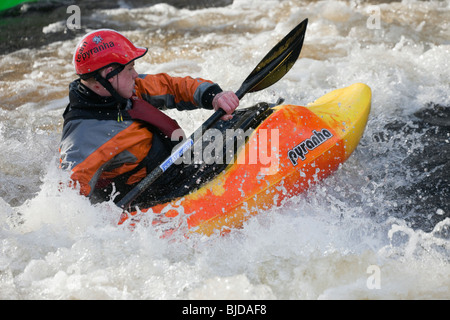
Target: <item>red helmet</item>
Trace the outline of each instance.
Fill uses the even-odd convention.
[[[108,29],[101,29],[89,33],[83,37],[77,46],[74,54],[73,61],[76,73],[81,76],[84,75],[91,74],[109,65],[117,63],[123,66],[145,55],[148,49],[134,46],[125,36],[116,31]]]

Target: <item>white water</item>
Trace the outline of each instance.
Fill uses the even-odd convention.
[[[416,175],[407,165],[400,165],[398,171],[391,168],[409,153],[425,148],[417,142],[417,134],[394,136],[390,141],[378,142],[372,138],[394,119],[407,119],[429,102],[449,106],[450,1],[406,1],[371,5],[361,1],[256,1],[238,0],[228,7],[194,10],[178,9],[164,4],[138,9],[98,10],[97,18],[133,26],[133,31],[123,32],[140,46],[149,46],[149,53],[137,63],[137,72],[199,76],[217,81],[224,89],[235,90],[272,46],[305,17],[310,19],[302,55],[291,71],[278,83],[264,91],[246,96],[240,105],[244,107],[260,101],[274,102],[281,95],[287,103],[306,104],[331,90],[359,82],[367,83],[373,90],[372,110],[366,132],[359,147],[338,172],[306,193],[291,199],[279,208],[267,210],[227,236],[181,238],[173,242],[159,238],[158,230],[140,226],[133,232],[115,225],[121,213],[112,203],[92,205],[75,191],[61,186],[69,177],[57,169],[58,146],[68,85],[75,77],[70,57],[78,39],[55,43],[36,49],[25,49],[0,56],[0,239],[0,299],[435,299],[450,299],[450,264],[449,213],[439,209],[432,212],[421,209],[390,215],[405,199],[395,195],[394,188],[411,186]],[[193,130],[211,114],[205,110],[182,114],[171,112],[188,132]],[[405,217],[437,214],[443,217],[430,231],[412,228]],[[374,8],[380,10],[380,27],[370,30],[367,23]],[[49,21],[45,32],[62,32],[57,21]],[[372,282],[374,274],[370,266],[379,272],[379,283]]]

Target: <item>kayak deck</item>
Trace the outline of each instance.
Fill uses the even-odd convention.
[[[229,165],[233,160],[229,155],[235,155],[238,151],[245,143],[249,136],[260,123],[264,121],[273,111],[273,107],[266,103],[260,103],[252,107],[236,111],[233,119],[227,121],[219,120],[210,128],[199,142],[189,151],[184,156],[179,162],[169,167],[162,177],[155,181],[132,205],[142,208],[146,208],[165,203],[193,192],[209,181],[213,179]],[[246,135],[236,135],[231,133],[242,132]],[[221,143],[217,139],[222,139]]]

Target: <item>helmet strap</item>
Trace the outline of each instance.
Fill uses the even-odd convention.
[[[119,74],[125,67],[124,65],[120,65],[106,75],[106,80],[108,80],[113,77]]]
[[[104,78],[98,72],[95,76],[95,80],[102,84],[105,89],[121,104],[126,104],[128,100],[129,99],[127,99],[123,97],[116,91],[108,80],[119,73],[123,70],[122,66],[112,71]],[[115,73],[112,75],[110,74]]]

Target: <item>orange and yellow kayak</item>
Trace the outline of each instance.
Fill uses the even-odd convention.
[[[348,87],[332,91],[306,106],[286,105],[271,106],[266,112],[267,116],[251,131],[246,140],[237,151],[232,161],[215,177],[197,187],[189,193],[166,202],[122,214],[119,224],[150,214],[154,216],[153,223],[157,224],[176,219],[183,221],[188,233],[197,232],[208,235],[226,232],[232,228],[240,228],[248,218],[274,206],[278,206],[285,199],[304,192],[313,184],[328,176],[340,166],[351,154],[357,146],[366,126],[371,105],[371,89],[365,84],[357,83]]]

